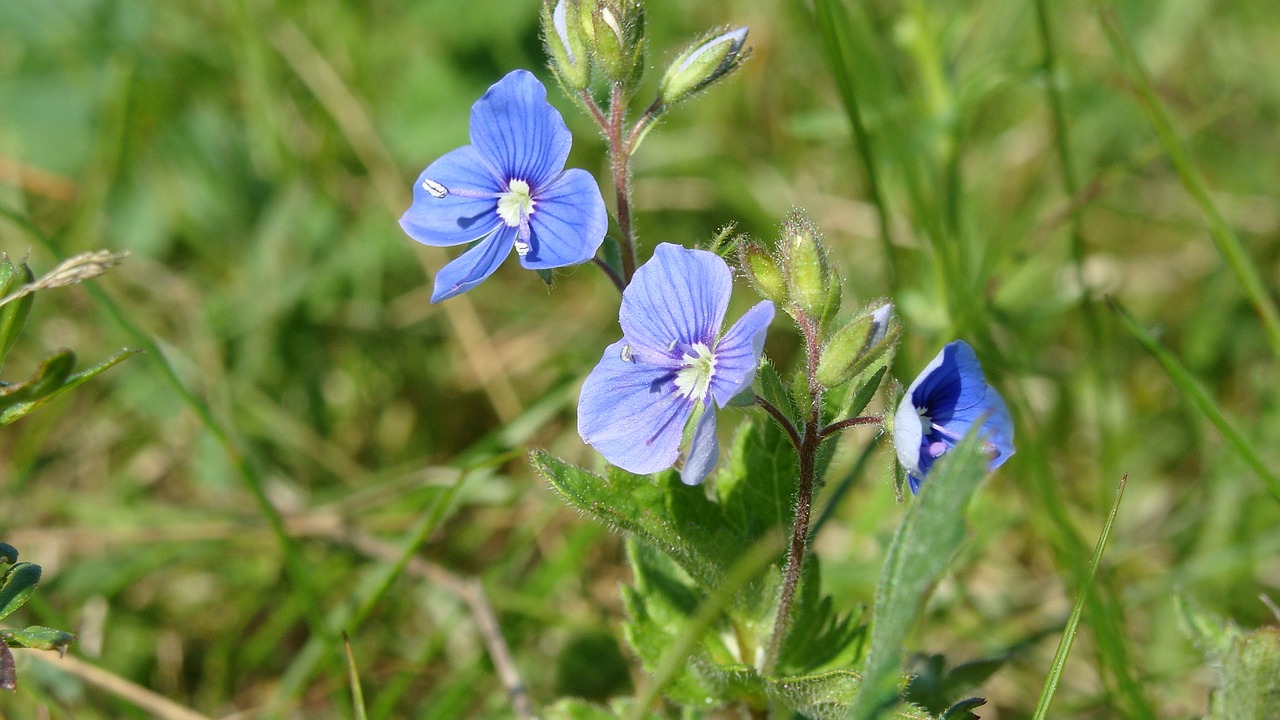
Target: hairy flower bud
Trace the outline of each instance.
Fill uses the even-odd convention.
[[[793,211],[784,222],[781,246],[786,270],[787,280],[792,305],[819,321],[826,314],[832,277],[824,247],[816,227],[801,212]]]
[[[632,85],[638,80],[643,70],[643,7],[638,0],[588,0],[588,4],[582,7],[583,21],[591,26],[586,38],[601,69],[611,82]]]
[[[664,104],[670,105],[687,98],[727,75],[740,66],[751,50],[744,47],[749,28],[745,27],[719,28],[706,33],[684,49],[669,66],[659,86],[659,97]]]
[[[778,263],[764,248],[752,241],[744,241],[738,245],[739,262],[751,284],[763,298],[781,305],[785,303],[787,298],[786,280]]]
[[[581,4],[579,0],[543,0],[542,27],[545,48],[550,59],[550,66],[562,84],[569,90],[580,91],[588,87],[591,75],[591,66],[589,50],[583,31]]]
[[[838,330],[822,349],[816,374],[818,382],[828,388],[836,387],[848,381],[863,371],[882,356],[895,342],[902,326],[892,320],[892,303],[885,303]]]

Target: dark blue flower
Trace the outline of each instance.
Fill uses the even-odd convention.
[[[719,458],[714,405],[721,407],[750,386],[760,358],[767,328],[775,312],[771,302],[757,303],[721,337],[720,333],[732,290],[732,274],[724,261],[714,253],[664,243],[657,246],[653,258],[638,269],[623,295],[620,312],[623,339],[610,345],[582,388],[579,406],[578,433],[611,463],[632,473],[648,474],[674,466],[687,425],[696,416],[692,440],[680,475],[690,485],[701,483]]]
[[[564,170],[572,138],[560,114],[546,101],[545,87],[528,71],[517,69],[492,86],[472,107],[470,119],[470,145],[451,151],[428,166],[415,183],[413,203],[399,222],[413,239],[431,246],[449,246],[482,240],[444,267],[436,276],[431,302],[437,302],[469,290],[493,273],[514,247],[523,267],[538,271],[590,261],[602,241],[607,228],[607,216],[601,193],[592,175],[581,169]]]
[[[957,340],[948,344],[924,369],[907,390],[895,414],[893,432],[895,446],[899,461],[906,471],[912,493],[916,492],[934,463],[964,437],[975,423],[981,423],[979,430],[989,457],[988,468],[993,471],[1014,454],[1012,421],[1005,402],[996,390],[987,384],[974,351],[967,343]]]

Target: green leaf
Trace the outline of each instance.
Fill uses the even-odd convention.
[[[1205,655],[1207,662],[1218,670],[1218,686],[1211,696],[1206,720],[1273,720],[1280,717],[1280,694],[1277,690],[1277,680],[1280,676],[1280,629],[1268,626],[1248,632],[1231,622],[1201,610],[1184,598],[1178,597],[1176,604],[1186,632]]]
[[[812,720],[833,720],[845,718],[856,699],[861,683],[861,676],[852,670],[842,669],[786,677],[766,679],[766,693],[776,704]],[[891,716],[896,720],[931,720],[932,716],[918,708],[902,707]],[[776,713],[777,717],[788,717],[786,713]]]
[[[911,678],[904,692],[905,699],[909,702],[944,717],[953,712],[962,713],[951,717],[966,718],[967,708],[958,707],[970,702],[973,698],[957,703],[956,698],[979,687],[1009,661],[1008,655],[969,661],[948,669],[945,656],[938,654],[919,656],[914,659],[911,668]]]
[[[630,699],[615,699],[608,708],[574,698],[567,698],[559,701],[554,705],[545,709],[543,713],[544,720],[616,720],[624,716],[632,704]],[[667,720],[663,714],[651,713],[644,716],[644,720]]]
[[[775,367],[766,359],[761,364],[757,371],[757,378],[761,387],[761,396],[777,409],[793,423],[798,423],[799,413],[793,397],[780,377]]]
[[[796,452],[786,434],[774,420],[760,416],[751,416],[741,423],[732,443],[728,461],[716,477],[716,488],[726,521],[730,523],[736,537],[746,542],[753,542],[774,527],[790,527],[793,521],[798,483],[798,460]]]
[[[48,650],[54,650],[63,655],[70,644],[76,640],[76,636],[69,632],[41,626],[30,626],[24,629],[6,629],[0,630],[0,637],[9,647]]]
[[[0,587],[0,619],[7,617],[25,604],[35,590],[41,576],[41,567],[37,564],[26,562],[21,562],[12,566],[4,576],[3,583]]]
[[[5,359],[24,326],[34,299],[34,295],[27,295],[0,306],[0,367],[3,367]],[[34,279],[32,272],[25,262],[15,266],[6,255],[0,254],[0,299],[17,290]]]
[[[934,466],[915,501],[909,509],[889,549],[877,588],[874,619],[870,636],[870,645],[864,673],[865,685],[858,698],[855,717],[863,720],[875,717],[884,709],[896,703],[898,686],[902,678],[903,646],[933,586],[942,576],[965,535],[964,511],[986,472],[986,459],[980,441],[972,432]]]
[[[807,674],[851,665],[859,656],[867,627],[862,621],[865,614],[865,607],[853,614],[845,614],[835,611],[832,597],[822,594],[821,589],[819,557],[813,556],[807,560],[802,572],[801,584],[793,606],[792,621],[783,644],[779,659],[780,674]]]
[[[856,417],[864,411],[874,397],[887,373],[889,368],[887,363],[870,368],[861,375],[857,377],[850,386],[857,389],[849,395],[849,400],[840,411],[836,417]],[[892,351],[887,355],[892,356]]]
[[[57,396],[80,385],[140,351],[132,348],[125,348],[101,363],[87,370],[69,375],[74,366],[75,359],[72,351],[64,350],[45,360],[36,376],[24,383],[0,388],[0,426],[9,424],[41,407]]]
[[[7,573],[8,567],[17,563],[19,554],[16,548],[6,543],[0,542],[0,574]]]
[[[615,468],[608,469],[608,479],[564,462],[539,449],[530,453],[531,463],[570,504],[594,516],[615,531],[632,534],[671,556],[692,579],[705,588],[717,588],[740,549],[718,508],[706,498],[702,488],[685,486],[679,481],[677,473],[669,471],[652,476],[634,475]]]

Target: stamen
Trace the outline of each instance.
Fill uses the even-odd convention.
[[[429,179],[423,179],[422,184],[423,188],[431,195],[437,199],[441,199],[447,196],[449,192],[448,188],[439,183]]]
[[[624,362],[630,363],[633,362],[633,350],[630,345],[624,344],[621,348],[620,355],[620,359]]]

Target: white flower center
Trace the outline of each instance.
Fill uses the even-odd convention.
[[[519,179],[510,181],[507,192],[499,193],[497,211],[501,219],[510,227],[519,227],[523,219],[532,214],[535,203],[530,194],[529,184],[525,181]]]
[[[697,401],[705,398],[715,371],[717,359],[705,344],[695,343],[691,348],[692,355],[686,352],[682,358],[684,365],[676,374],[675,383],[681,396]]]

